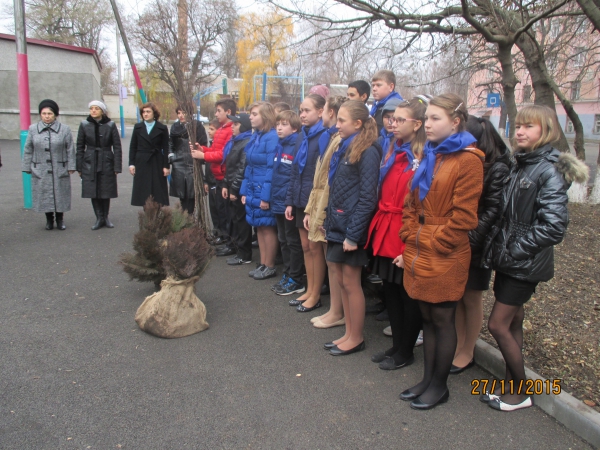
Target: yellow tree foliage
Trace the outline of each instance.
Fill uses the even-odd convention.
[[[241,39],[237,42],[237,58],[243,80],[239,94],[239,107],[245,107],[253,102],[253,88],[254,76],[263,74],[272,75],[278,75],[280,66],[284,63],[293,59],[293,55],[290,54],[289,47],[293,37],[293,24],[291,19],[275,9],[264,12],[246,14],[239,18],[236,24]],[[257,82],[256,91],[257,98],[262,91],[262,82]]]

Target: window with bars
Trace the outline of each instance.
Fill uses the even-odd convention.
[[[565,133],[574,133],[574,127],[572,122],[568,117],[566,120],[565,131]]]
[[[571,100],[578,100],[580,97],[581,83],[578,81],[573,81],[571,84]]]
[[[523,88],[523,102],[526,103],[531,102],[532,86],[530,85],[524,85]]]
[[[594,117],[594,124],[593,133],[596,134],[600,134],[600,114],[596,114]]]

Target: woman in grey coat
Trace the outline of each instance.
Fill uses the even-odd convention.
[[[96,217],[92,230],[96,230],[104,226],[111,228],[115,227],[108,218],[110,199],[117,197],[117,174],[122,172],[122,151],[119,133],[115,124],[106,114],[107,110],[106,106],[103,102],[95,100],[89,103],[90,115],[80,124],[77,139],[77,169],[82,179],[82,198],[90,198]]]
[[[30,126],[25,145],[22,163],[22,171],[31,174],[33,205],[33,211],[46,213],[46,230],[53,230],[54,216],[56,212],[56,225],[59,230],[66,230],[63,218],[63,213],[71,210],[71,186],[70,175],[75,172],[76,166],[75,149],[70,128],[56,120],[59,114],[59,108],[55,101],[45,99],[39,105],[40,121]]]

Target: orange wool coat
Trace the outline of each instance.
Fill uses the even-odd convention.
[[[483,169],[484,153],[476,148],[471,147],[464,150],[445,155],[437,155],[433,181],[430,190],[424,200],[420,201],[418,188],[408,194],[403,213],[403,224],[399,235],[406,245],[403,255],[405,267],[403,280],[405,289],[411,298],[431,303],[438,303],[446,301],[457,301],[463,296],[468,276],[471,254],[468,232],[476,227],[478,223],[477,212],[478,202],[483,186]]]

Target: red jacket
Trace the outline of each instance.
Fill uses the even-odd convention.
[[[215,133],[211,147],[202,146],[202,149],[205,154],[205,161],[210,164],[210,168],[214,176],[217,181],[222,181],[225,175],[225,164],[222,164],[224,147],[232,137],[232,122],[227,122],[220,127]]]
[[[406,195],[410,192],[409,183],[414,173],[410,168],[406,171],[409,163],[405,153],[401,153],[396,156],[395,162],[388,172],[381,186],[377,211],[370,225],[367,247],[370,243],[373,250],[373,255],[391,258],[403,254],[405,245],[399,236],[399,231],[402,226],[402,212]]]

